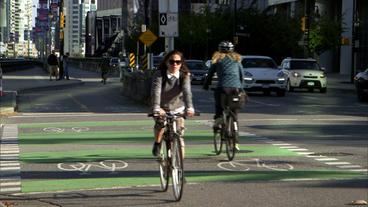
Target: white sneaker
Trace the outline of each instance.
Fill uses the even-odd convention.
[[[240,150],[240,148],[238,143],[236,143],[235,145],[235,149],[238,153]]]

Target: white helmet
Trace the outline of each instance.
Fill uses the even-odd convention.
[[[233,46],[232,42],[228,41],[222,41],[218,46],[218,50],[221,52],[232,52],[234,49],[234,44]]]

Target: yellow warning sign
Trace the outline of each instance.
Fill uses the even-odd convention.
[[[146,31],[142,33],[139,37],[139,40],[147,46],[149,46],[156,41],[158,37],[153,33],[149,30],[147,29]]]

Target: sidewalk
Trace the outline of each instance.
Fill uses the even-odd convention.
[[[7,73],[3,74],[3,84],[4,96],[0,97],[0,114],[5,114],[14,113],[17,109],[17,105],[16,101],[18,93],[38,90],[46,88],[55,88],[59,89],[62,88],[71,87],[84,84],[86,82],[98,82],[101,80],[100,73],[93,72],[80,70],[74,67],[69,68],[70,80],[65,80],[65,79],[58,81],[52,80],[51,82],[49,79],[49,74],[44,70],[40,67],[35,67],[30,69]]]

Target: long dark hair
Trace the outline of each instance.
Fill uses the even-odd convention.
[[[168,53],[167,53],[158,67],[159,71],[160,69],[165,75],[168,68],[167,65],[169,61],[170,58],[174,55],[179,55],[181,57],[182,63],[180,70],[180,71],[184,76],[188,76],[190,72],[185,60],[183,53],[177,50],[173,50]]]

